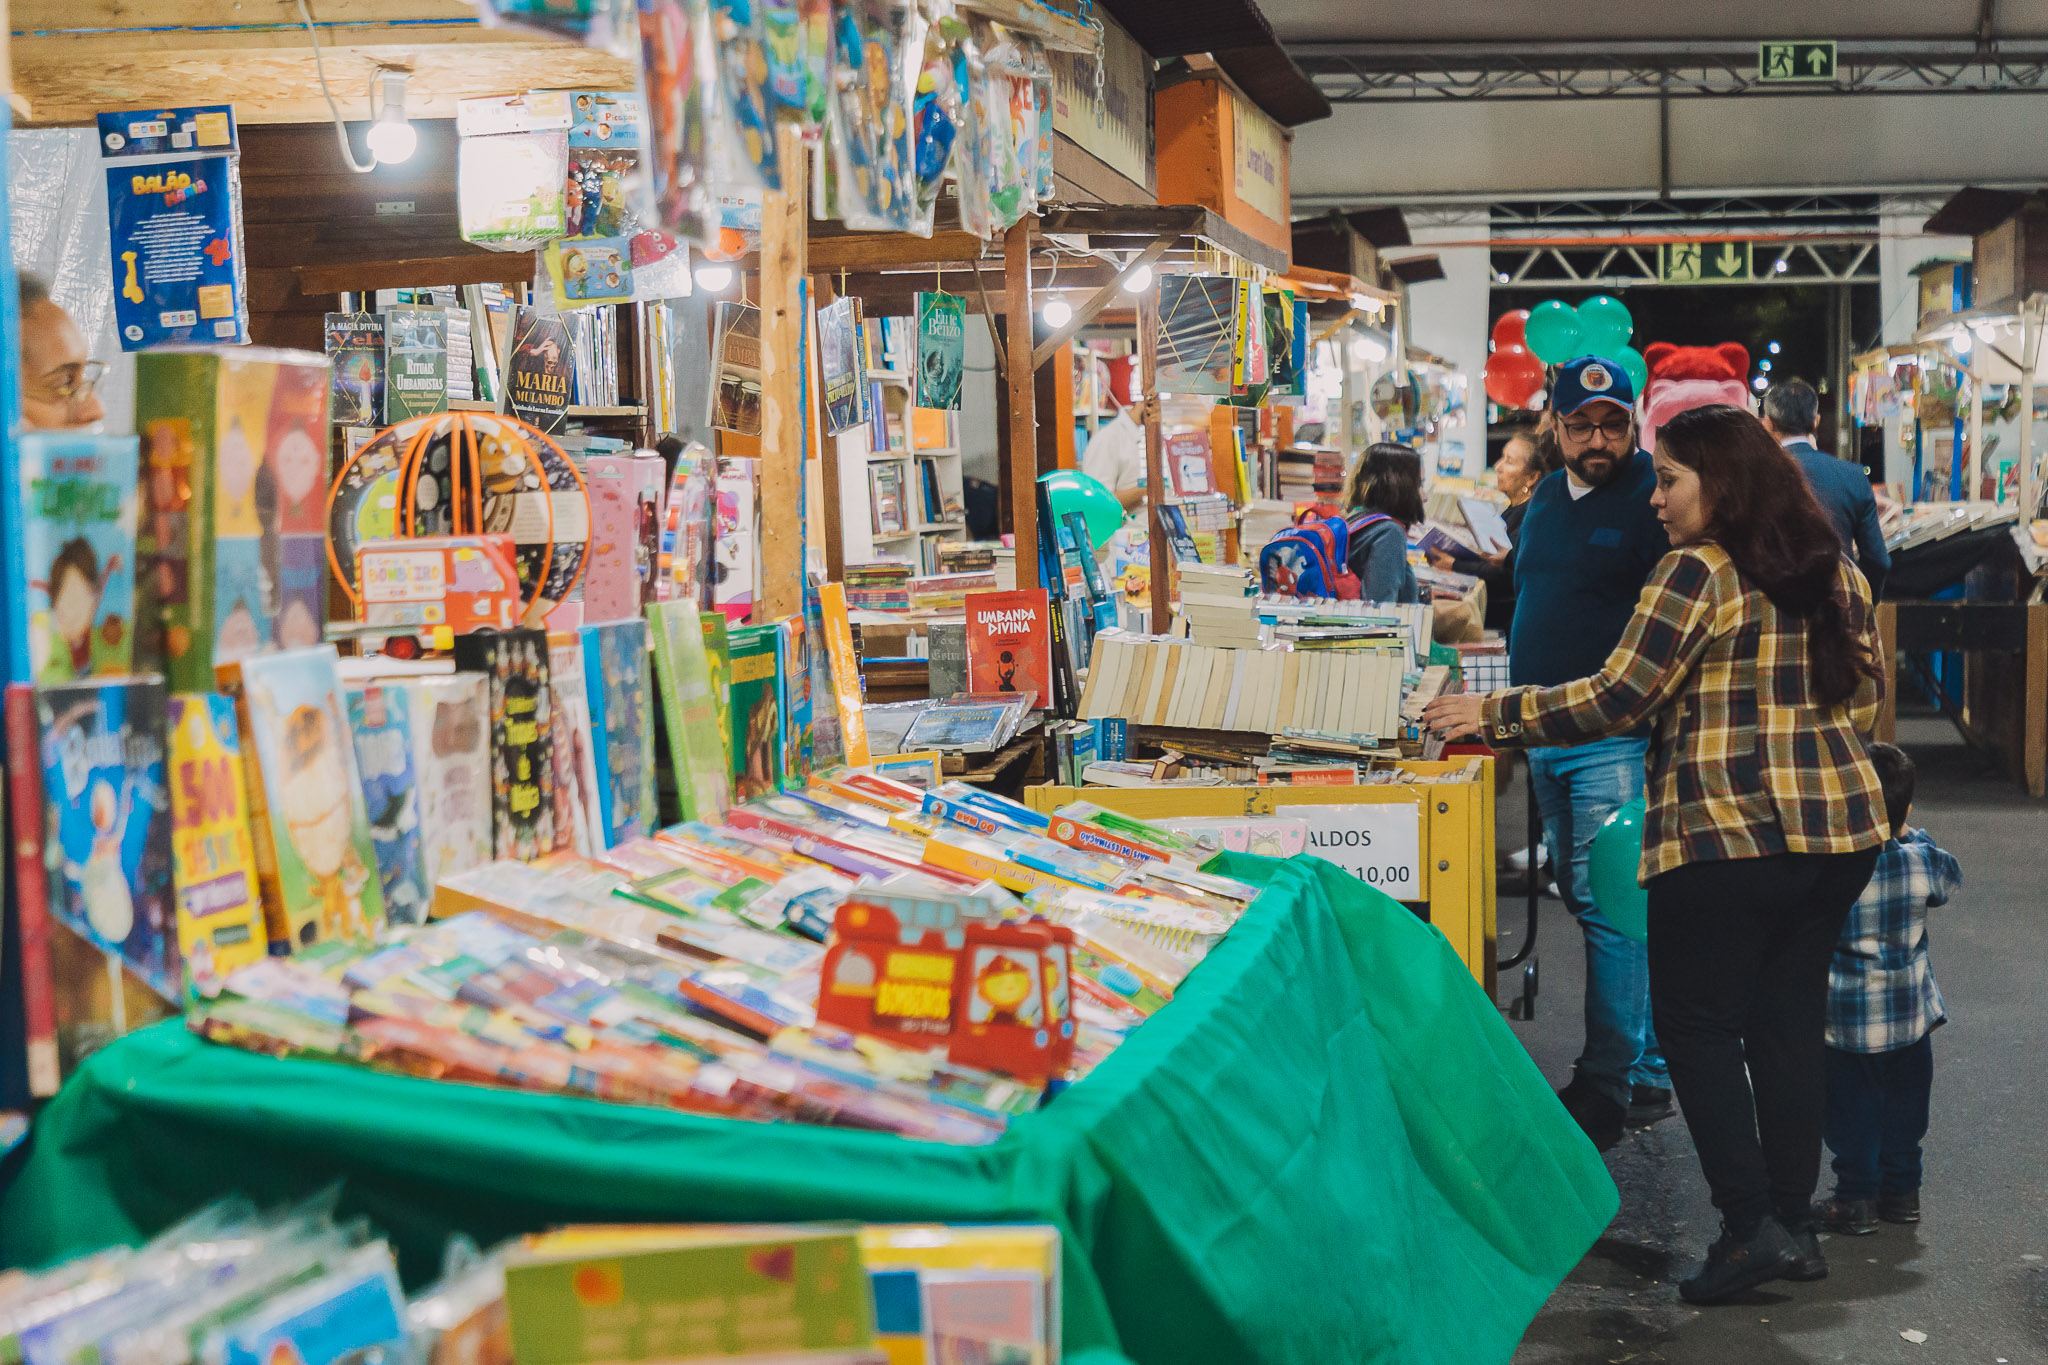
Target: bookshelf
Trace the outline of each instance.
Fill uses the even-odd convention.
[[[870,423],[835,436],[839,457],[842,554],[846,563],[882,558],[906,560],[920,574],[936,572],[936,548],[943,541],[967,538],[958,412],[917,408],[909,359],[911,319],[873,317],[866,320],[870,408],[877,415]],[[877,475],[900,491],[904,530],[879,530]]]

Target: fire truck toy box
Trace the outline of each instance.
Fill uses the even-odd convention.
[[[451,649],[454,637],[482,630],[507,631],[517,625],[521,610],[521,590],[514,557],[514,540],[509,534],[493,534],[420,537],[364,544],[357,553],[361,620],[366,627],[389,629],[395,635],[416,637],[426,648]]]
[[[839,906],[822,970],[818,1012],[819,1021],[920,1051],[943,1048],[954,1064],[996,1071],[1039,1085],[1053,1074],[1059,1056],[1070,1056],[1071,1010],[1065,991],[1064,959],[1052,927],[1042,923],[1004,923],[996,906],[969,898],[948,899],[892,894],[866,894]]]

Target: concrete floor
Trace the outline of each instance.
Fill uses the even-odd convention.
[[[1917,1229],[1886,1225],[1874,1236],[1825,1240],[1832,1274],[1821,1284],[1770,1284],[1734,1304],[1699,1311],[1678,1300],[1673,1282],[1691,1273],[1718,1227],[1681,1116],[1631,1134],[1606,1159],[1621,1194],[1621,1211],[1603,1237],[1540,1312],[1513,1358],[1515,1365],[1726,1365],[1805,1365],[1809,1362],[2048,1365],[2048,1022],[2044,1022],[2044,988],[2048,988],[2048,804],[2021,795],[1938,720],[1901,723],[1901,739],[1920,765],[1915,819],[1962,861],[1966,888],[1930,920],[1931,957],[1951,1018],[1935,1035],[1934,1118],[1926,1146],[1925,1220]],[[1534,1021],[1512,1024],[1552,1084],[1564,1084],[1581,1041],[1582,941],[1556,900],[1544,900],[1538,942],[1541,988]],[[1501,802],[1501,844],[1519,848],[1524,806],[1514,796]],[[1512,898],[1499,907],[1504,949],[1520,945],[1524,902]],[[1504,1001],[1520,983],[1504,974]],[[1927,1334],[1921,1344],[1900,1336],[1909,1330]]]

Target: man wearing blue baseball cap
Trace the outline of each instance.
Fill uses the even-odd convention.
[[[1619,641],[1650,571],[1670,547],[1649,500],[1656,483],[1651,455],[1639,449],[1632,381],[1620,364],[1588,355],[1565,364],[1556,372],[1548,421],[1565,466],[1543,478],[1528,505],[1516,551],[1517,603],[1510,636],[1511,683],[1546,687],[1596,673]],[[1618,1143],[1625,1123],[1653,1123],[1671,1113],[1669,1077],[1651,1025],[1646,949],[1618,932],[1591,901],[1588,873],[1590,843],[1609,814],[1642,794],[1647,734],[1641,731],[1571,748],[1527,751],[1559,892],[1584,933],[1586,948],[1585,1046],[1559,1098],[1602,1151]]]

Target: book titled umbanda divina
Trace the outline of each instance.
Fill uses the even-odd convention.
[[[1035,692],[1041,705],[1051,694],[1051,649],[1047,593],[1041,589],[991,592],[971,592],[966,595],[967,683],[969,692]]]

